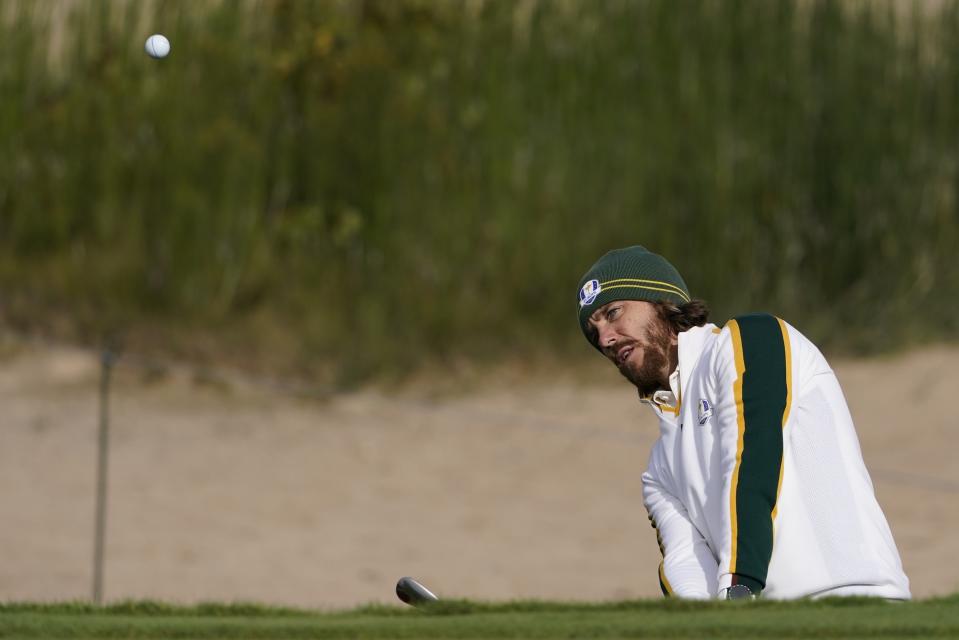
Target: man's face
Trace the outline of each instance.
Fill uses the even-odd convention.
[[[669,389],[668,377],[676,365],[676,346],[678,342],[676,335],[661,316],[654,304],[642,301],[623,300],[610,302],[596,310],[587,321],[596,333],[597,344],[604,355],[615,364],[624,377],[637,387],[640,395],[647,396],[660,389]]]

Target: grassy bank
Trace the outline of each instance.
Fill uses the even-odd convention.
[[[830,348],[869,353],[958,335],[953,299],[959,292],[959,209],[959,3],[947,2],[932,16],[893,2],[591,2],[459,3],[404,1],[208,3],[8,1],[0,19],[0,306],[6,324],[92,340],[115,333],[135,349],[232,360],[350,383],[453,358],[534,357],[538,352],[583,353],[574,320],[576,280],[608,248],[639,242],[671,257],[697,296],[711,301],[717,320],[754,309],[778,313]],[[170,36],[173,54],[160,62],[143,55],[143,40],[154,31]]]
[[[862,600],[836,600],[813,602],[701,603],[661,601],[584,604],[533,602],[486,604],[461,601],[443,604],[428,612],[388,607],[368,607],[347,612],[324,613],[266,608],[254,605],[205,605],[197,607],[178,607],[154,603],[131,603],[102,608],[80,605],[0,605],[0,637],[87,638],[354,638],[701,638],[706,637],[729,638],[915,638],[956,637],[959,633],[959,601],[954,597],[900,604]]]

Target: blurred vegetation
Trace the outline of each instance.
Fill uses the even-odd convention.
[[[295,610],[248,603],[231,604],[211,603],[187,606],[150,601],[128,601],[102,607],[83,603],[0,603],[0,637],[89,640],[126,638],[138,640],[180,638],[228,640],[274,638],[312,638],[366,640],[377,638],[510,639],[605,638],[880,638],[888,640],[911,638],[955,638],[959,632],[959,597],[953,596],[894,604],[877,598],[836,597],[817,600],[734,602],[680,600],[675,598],[590,603],[537,601],[480,602],[465,600],[444,600],[417,610],[382,604],[341,611]]]
[[[901,2],[592,0],[390,0],[198,2],[0,0],[0,316],[7,325],[89,339],[116,332],[140,348],[229,359],[327,378],[344,385],[434,362],[587,353],[575,323],[577,279],[607,249],[638,242],[671,258],[697,295],[711,302],[718,323],[739,312],[766,310],[781,315],[828,348],[863,353],[957,336],[959,225],[959,2],[908,5]],[[173,53],[162,61],[146,57],[142,42],[154,31],[169,36]]]

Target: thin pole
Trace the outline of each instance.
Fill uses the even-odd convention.
[[[95,528],[94,566],[93,587],[93,600],[95,604],[102,604],[103,594],[104,553],[106,526],[107,476],[109,445],[109,421],[108,400],[111,370],[114,362],[114,354],[106,347],[102,352],[101,357],[100,412],[98,447]]]

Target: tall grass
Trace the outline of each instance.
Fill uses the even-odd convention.
[[[621,1],[430,2],[421,0],[208,2],[6,2],[0,13],[0,311],[9,323],[40,323],[85,335],[173,326],[165,338],[186,346],[198,330],[225,349],[238,345],[289,366],[332,375],[346,382],[436,359],[581,352],[575,317],[575,284],[593,260],[610,248],[639,242],[671,258],[696,294],[711,302],[718,320],[749,310],[775,311],[830,347],[866,352],[957,335],[959,216],[959,4],[950,1],[932,15],[893,2]],[[165,32],[174,46],[170,57],[156,62],[142,53],[143,40],[153,31]]]

